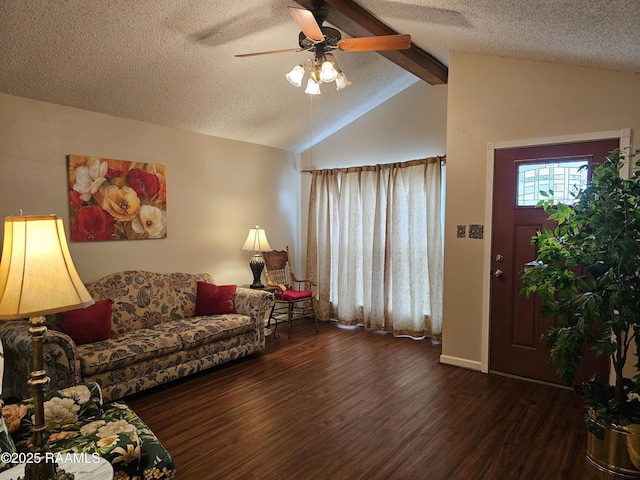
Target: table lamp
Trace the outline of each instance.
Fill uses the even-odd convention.
[[[261,277],[264,266],[264,261],[260,253],[260,252],[271,251],[272,249],[267,240],[265,231],[257,225],[255,228],[251,228],[242,249],[244,251],[253,251],[254,253],[250,261],[250,267],[253,273],[254,278],[250,288],[263,288],[264,286],[261,281]]]
[[[0,320],[20,319],[29,317],[29,331],[33,344],[33,370],[28,381],[33,396],[34,414],[31,442],[31,451],[41,462],[30,462],[25,465],[25,480],[73,479],[73,475],[59,469],[52,456],[45,453],[49,450],[49,436],[46,430],[44,411],[44,392],[50,380],[44,369],[43,348],[43,337],[47,331],[44,315],[89,306],[94,302],[75,270],[68,248],[61,217],[56,215],[42,216],[5,216],[3,249],[0,264]]]

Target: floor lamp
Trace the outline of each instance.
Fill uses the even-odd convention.
[[[61,217],[56,215],[43,216],[10,216],[5,218],[2,257],[0,263],[0,320],[20,319],[29,317],[29,331],[33,344],[33,370],[28,381],[33,396],[34,414],[31,442],[31,451],[41,461],[26,463],[24,480],[52,480],[73,479],[73,474],[68,474],[58,467],[51,455],[45,455],[50,450],[44,415],[44,393],[50,380],[44,369],[43,350],[43,337],[47,331],[44,315],[88,306],[94,303],[75,270],[68,248]]]
[[[250,288],[263,288],[264,286],[261,281],[261,277],[264,266],[264,260],[259,252],[271,251],[272,249],[267,240],[265,231],[257,225],[255,228],[251,228],[242,249],[244,251],[253,251],[254,253],[250,261],[250,267],[253,273],[254,278]]]

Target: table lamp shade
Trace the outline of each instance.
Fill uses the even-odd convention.
[[[0,261],[0,319],[12,319],[39,316],[89,306],[94,302],[78,275],[71,258],[66,240],[62,219],[56,215],[46,216],[9,216],[5,218],[2,257]]]
[[[271,251],[272,249],[269,245],[266,235],[265,230],[256,225],[256,227],[250,229],[249,233],[245,242],[242,248],[243,251],[252,251],[256,252]]]

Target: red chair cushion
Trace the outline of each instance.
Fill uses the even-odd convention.
[[[294,290],[287,290],[282,293],[282,297],[284,300],[291,301],[298,300],[310,297],[312,298],[313,292],[309,290],[298,291]]]
[[[235,313],[234,298],[237,286],[235,285],[217,285],[204,282],[197,282],[197,293],[195,314],[199,316],[231,313]]]
[[[62,332],[70,336],[74,341],[78,345],[86,344],[108,339],[110,337],[112,314],[112,299],[105,299],[107,300],[97,301],[89,307],[62,312],[60,316],[60,328]]]

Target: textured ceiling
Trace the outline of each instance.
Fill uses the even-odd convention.
[[[313,98],[283,79],[292,66],[305,60],[306,53],[293,53],[236,59],[235,54],[297,47],[298,28],[285,7],[298,5],[284,0],[134,0],[0,0],[0,92],[226,138],[235,139],[300,152],[420,80],[374,52],[337,52],[337,59],[353,85],[338,93],[332,84],[322,86],[322,95]],[[409,33],[414,43],[447,65],[450,50],[587,66],[636,73],[640,72],[640,43],[637,32],[640,25],[640,2],[636,0],[359,0],[359,4],[400,33]]]

